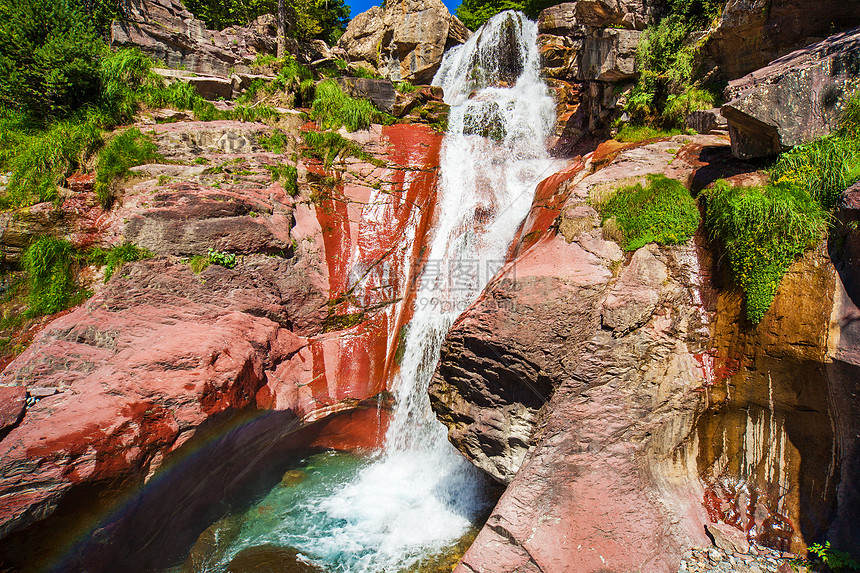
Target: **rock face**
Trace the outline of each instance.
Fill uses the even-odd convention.
[[[802,0],[729,0],[724,7],[715,30],[710,34],[704,50],[720,78],[726,81],[733,80],[762,67],[791,51],[815,42],[838,31],[860,25],[860,4],[838,0],[824,0],[813,3]]]
[[[810,141],[834,130],[840,114],[851,94],[860,88],[860,28],[855,28],[791,53],[770,63],[765,67],[730,83],[726,90],[727,103],[722,108],[723,115],[728,119],[733,152],[739,158],[771,157],[792,146]]]
[[[542,70],[558,104],[555,136],[560,139],[555,151],[562,154],[583,137],[605,130],[613,118],[620,95],[637,76],[635,65],[636,48],[643,30],[655,15],[654,8],[642,1],[610,2],[600,0],[563,3],[543,10],[538,18],[539,34],[538,40]]]
[[[438,68],[445,50],[466,41],[471,33],[456,17],[451,15],[441,0],[395,0],[385,3],[384,7],[375,7],[353,18],[338,44],[352,61],[366,62],[384,76],[394,81],[407,81],[417,84],[429,84]]]
[[[255,469],[270,455],[283,460],[299,447],[372,448],[384,434],[386,390],[398,333],[410,313],[397,311],[399,302],[410,297],[404,266],[417,256],[432,213],[440,136],[425,126],[395,125],[347,135],[376,159],[374,163],[346,157],[327,167],[298,147],[298,128],[284,120],[288,144],[282,155],[263,150],[257,139],[271,131],[265,125],[227,121],[166,123],[147,127],[169,164],[137,166],[116,209],[99,217],[84,236],[67,234],[77,244],[115,244],[127,239],[156,253],[155,259],[125,264],[87,303],[48,324],[28,349],[0,374],[0,392],[5,397],[0,429],[0,565],[21,571],[41,570],[64,544],[55,541],[78,527],[87,542],[73,551],[62,571],[160,570],[192,543],[220,495],[235,495],[245,479],[230,475],[235,463]],[[299,152],[299,193],[293,198],[272,176],[271,167],[291,160]],[[185,257],[204,255],[212,249],[237,256],[233,269],[211,264],[197,275]],[[129,510],[118,513],[93,501],[119,499],[149,481]],[[67,208],[38,206],[63,221]],[[97,205],[93,192],[82,192],[77,199]],[[94,522],[98,524],[111,535],[92,535]],[[145,549],[155,537],[159,552]],[[78,228],[74,219],[58,230]]]
[[[450,439],[470,461],[509,486],[459,567],[459,572],[676,571],[689,548],[711,545],[705,529],[719,531],[721,543],[739,553],[752,541],[780,550],[797,550],[826,536],[843,549],[856,550],[857,528],[856,399],[856,307],[842,284],[842,276],[857,276],[853,234],[847,240],[836,270],[822,247],[796,264],[785,278],[772,308],[758,327],[743,326],[739,301],[703,238],[677,247],[645,246],[626,258],[604,234],[588,200],[651,173],[663,173],[698,188],[722,175],[755,169],[732,161],[723,137],[697,136],[613,151],[602,147],[589,156],[581,173],[553,180],[541,190],[510,262],[449,332],[430,391],[435,412],[448,427]],[[550,230],[538,219],[556,218]]]
[[[195,19],[179,0],[133,0],[130,4],[130,15],[127,21],[115,21],[111,28],[111,45],[119,47],[134,46],[153,58],[164,62],[168,67],[184,70],[206,76],[230,77],[234,72],[251,73],[249,65],[258,54],[276,54],[277,43],[274,18],[270,15],[263,16],[246,28],[233,27],[220,32],[206,29],[203,22]]]

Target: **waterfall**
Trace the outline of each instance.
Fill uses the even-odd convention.
[[[554,103],[539,76],[536,24],[517,12],[508,11],[494,16],[467,43],[447,52],[433,83],[444,88],[446,102],[451,105],[448,131],[442,143],[436,221],[415,302],[415,309],[404,340],[405,352],[394,385],[396,404],[384,449],[357,471],[350,481],[322,487],[319,493],[304,501],[306,532],[284,531],[269,536],[273,541],[289,544],[329,570],[351,572],[398,571],[451,545],[464,535],[487,508],[480,474],[448,443],[445,427],[435,419],[429,403],[428,386],[440,356],[442,342],[458,315],[472,303],[502,264],[511,241],[530,208],[536,186],[553,165],[543,145],[554,123]]]

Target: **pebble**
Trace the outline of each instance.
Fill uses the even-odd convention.
[[[751,554],[728,554],[722,548],[712,547],[691,549],[684,555],[679,568],[679,573],[698,573],[715,572],[738,573],[778,573],[778,568],[785,563],[790,563],[794,555],[786,554],[760,546],[751,546]]]

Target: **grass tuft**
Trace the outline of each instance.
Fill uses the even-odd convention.
[[[75,279],[76,250],[67,240],[47,236],[36,239],[25,251],[22,257],[22,266],[27,274],[29,283],[28,306],[27,315],[32,316],[56,313],[77,302],[80,298]]]
[[[355,99],[345,94],[338,84],[333,80],[328,79],[317,84],[315,97],[313,101],[311,117],[324,129],[337,129],[344,126],[349,132],[367,128],[375,121],[384,121],[384,115],[375,108],[371,102],[361,99]]]
[[[633,251],[651,242],[663,245],[685,244],[695,232],[699,224],[700,216],[696,202],[681,182],[659,175],[648,175],[648,181],[646,187],[638,184],[621,188],[605,200],[594,204],[595,208],[600,212],[603,222],[612,219],[623,235],[623,248],[628,251]]]
[[[152,258],[154,254],[148,250],[137,246],[131,243],[128,242],[106,249],[99,247],[93,248],[87,255],[87,259],[90,264],[101,267],[105,266],[105,273],[104,282],[107,283],[114,274],[121,269],[124,263]]]
[[[156,152],[157,146],[137,129],[132,128],[112,138],[102,149],[98,154],[97,171],[94,189],[103,208],[108,209],[116,198],[116,182],[127,177],[131,167],[148,163],[160,159]]]
[[[384,166],[385,162],[368,154],[357,144],[344,138],[336,132],[330,131],[317,132],[312,131],[303,133],[306,151],[309,155],[322,161],[326,169],[330,168],[335,160],[351,156],[371,163],[377,166]]]

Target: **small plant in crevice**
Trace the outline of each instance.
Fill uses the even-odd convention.
[[[210,265],[210,261],[208,255],[196,255],[191,257],[187,261],[191,270],[196,274],[198,274],[204,271]]]
[[[158,160],[160,156],[156,153],[157,146],[136,128],[132,128],[112,138],[99,152],[97,162],[97,171],[94,190],[103,208],[109,208],[116,198],[116,183],[128,176],[132,167]]]
[[[129,242],[106,249],[99,247],[95,247],[88,252],[86,258],[89,264],[101,267],[105,266],[105,273],[104,282],[107,283],[114,274],[121,269],[124,263],[152,258],[155,255],[147,249],[139,247]]]
[[[36,316],[55,313],[78,303],[89,294],[79,291],[76,279],[76,270],[78,254],[73,245],[66,240],[49,236],[37,238],[24,252],[21,261],[23,269],[26,273],[29,286],[27,316]]]
[[[652,242],[664,245],[673,245],[686,243],[697,230],[700,220],[700,215],[696,202],[681,182],[659,175],[649,175],[647,183],[644,187],[640,184],[622,187],[605,199],[592,199],[592,204],[601,214],[602,222],[621,233],[623,250],[632,251]]]
[[[376,166],[386,166],[384,161],[373,157],[362,149],[360,145],[346,139],[336,132],[332,131],[324,131],[320,132],[311,131],[302,133],[305,146],[305,153],[322,161],[326,169],[330,168],[335,160],[351,156],[371,163]]]
[[[832,548],[828,540],[824,545],[816,543],[809,546],[809,553],[815,556],[822,564],[826,566],[827,570],[836,573],[846,573],[850,571],[860,571],[860,562],[848,553],[843,551],[836,550]]]
[[[293,165],[287,165],[280,164],[273,166],[265,167],[271,172],[273,181],[280,181],[285,191],[289,196],[293,197],[297,196],[299,192],[298,185],[298,173],[297,168]]]
[[[209,263],[232,269],[237,265],[237,257],[234,253],[220,252],[210,248],[207,255]]]
[[[265,151],[280,154],[288,153],[290,142],[290,137],[282,131],[278,130],[274,130],[271,135],[267,136],[263,135],[258,137],[258,141]]]

